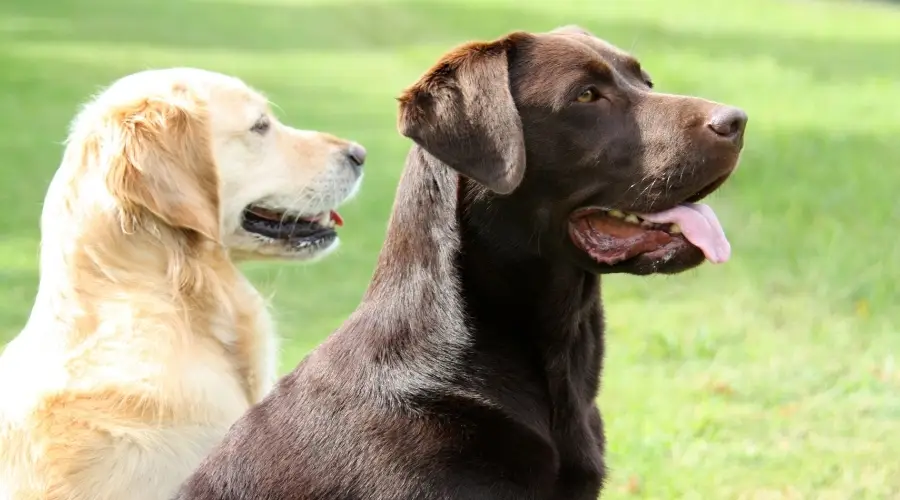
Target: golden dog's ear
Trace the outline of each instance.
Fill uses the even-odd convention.
[[[511,93],[508,69],[510,52],[520,40],[529,36],[524,33],[514,33],[493,42],[465,44],[448,53],[429,71],[399,97],[400,105],[398,127],[401,134],[411,139],[432,155],[458,172],[474,180],[497,193],[508,194],[518,186],[524,176],[526,157],[521,118]]]
[[[146,98],[126,108],[116,109],[110,119],[112,148],[108,157],[107,187],[118,201],[129,224],[139,220],[142,211],[148,211],[172,228],[195,232],[217,242],[220,238],[218,179],[206,125],[206,114],[198,102],[158,98]]]

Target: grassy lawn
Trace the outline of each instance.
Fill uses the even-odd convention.
[[[247,265],[247,270],[259,287],[274,298],[285,344],[281,370],[286,371],[342,321],[356,305],[368,281],[380,245],[408,142],[395,133],[395,96],[450,46],[472,38],[490,38],[514,29],[544,30],[575,22],[639,55],[661,91],[693,93],[744,107],[751,116],[742,166],[731,182],[711,199],[735,248],[732,262],[668,278],[610,277],[603,282],[608,316],[608,357],[600,402],[608,422],[612,476],[605,498],[790,499],[900,499],[900,247],[898,243],[900,172],[900,7],[859,2],[651,0],[630,2],[505,0],[3,0],[0,11],[0,345],[17,333],[28,315],[37,284],[38,221],[44,190],[59,160],[67,125],[81,100],[121,75],[149,67],[194,65],[236,74],[271,95],[288,123],[354,138],[369,147],[371,161],[362,194],[344,210],[343,249],[315,266]]]

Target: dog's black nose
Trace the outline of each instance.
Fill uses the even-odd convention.
[[[360,168],[364,165],[367,153],[366,149],[361,145],[357,143],[353,143],[346,149],[346,154],[351,163],[356,167],[360,167]]]
[[[718,106],[712,113],[707,125],[713,132],[724,139],[733,140],[738,140],[742,138],[748,118],[747,114],[742,109],[725,106]]]

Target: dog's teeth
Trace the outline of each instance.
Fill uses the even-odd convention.
[[[636,224],[640,222],[640,219],[635,215],[633,214],[629,214],[623,219],[627,222],[631,223]]]
[[[674,234],[680,234],[682,231],[679,225],[677,224],[672,224],[670,227],[670,232]]]
[[[613,209],[608,212],[609,215],[616,218],[623,218],[626,216],[625,215],[622,211]]]
[[[330,212],[325,212],[319,217],[318,222],[320,225],[326,228],[332,228],[336,226],[335,221],[331,217]]]

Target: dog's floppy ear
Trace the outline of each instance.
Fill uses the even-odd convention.
[[[128,106],[115,109],[109,119],[108,130],[111,134],[104,139],[109,142],[108,169],[106,176],[107,187],[119,203],[124,217],[123,224],[133,224],[140,219],[142,209],[148,211],[173,228],[192,231],[215,241],[220,238],[218,179],[205,124],[205,115],[199,103],[187,100],[182,102],[173,98],[147,98]]]
[[[398,125],[401,134],[413,140],[432,155],[461,174],[472,179],[499,194],[508,194],[518,186],[524,175],[526,157],[521,118],[511,93],[508,69],[508,57],[520,39],[528,35],[521,33],[515,33],[493,42],[466,44],[445,55],[436,65],[401,95]]]

